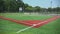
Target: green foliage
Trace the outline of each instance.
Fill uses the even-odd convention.
[[[19,7],[23,7],[24,3],[20,0],[16,1],[17,0],[0,0],[0,5],[1,3],[0,7],[1,8],[1,6],[5,6],[4,7],[5,10],[3,11],[10,12],[14,12],[18,11]],[[3,4],[4,5],[2,5],[2,4]],[[3,9],[1,9],[1,10],[2,10]]]
[[[40,11],[41,8],[38,6],[36,6],[35,9],[35,11]]]
[[[0,11],[1,13],[4,9],[4,1],[2,0],[0,0]]]
[[[0,12],[19,12],[19,7],[22,7],[23,10],[21,11],[28,12],[41,12],[39,13],[47,11],[45,12],[55,12],[60,13],[60,7],[52,8],[51,7],[47,9],[45,8],[41,8],[43,7],[37,6],[33,7],[27,4],[26,4],[21,0],[0,0]]]

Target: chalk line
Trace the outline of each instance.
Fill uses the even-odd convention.
[[[19,33],[29,29],[35,26],[48,22],[49,20],[45,20],[45,21],[35,24],[34,24],[31,26],[20,30],[15,33]],[[50,20],[54,20],[56,18],[53,19],[52,17]],[[59,17],[58,16],[58,18],[59,18]]]

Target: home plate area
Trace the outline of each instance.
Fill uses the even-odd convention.
[[[29,26],[33,26],[33,24],[37,24],[33,27],[36,28],[37,28],[43,25],[53,21],[59,18],[60,18],[60,16],[54,16],[51,18],[44,20],[16,20],[11,18],[7,18],[2,16],[0,16],[0,20],[1,19],[7,20],[13,22],[24,25]]]

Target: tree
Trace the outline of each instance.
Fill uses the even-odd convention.
[[[29,6],[25,8],[25,11],[28,12],[32,12],[33,11],[33,7],[31,6]]]
[[[4,0],[5,10],[5,11],[9,12],[10,6],[10,0]]]
[[[36,12],[40,12],[41,10],[42,9],[38,6],[37,6],[35,7],[34,7]]]
[[[54,12],[55,10],[57,14],[60,13],[60,7],[56,7],[55,9],[54,7]]]
[[[0,12],[4,11],[4,4],[3,0],[0,0]]]
[[[19,11],[19,7],[22,7],[23,9],[24,2],[23,4],[22,0],[16,0],[18,1],[14,0],[4,0],[5,11],[8,12],[18,12]]]
[[[48,11],[51,12],[52,12],[52,8],[48,8]]]

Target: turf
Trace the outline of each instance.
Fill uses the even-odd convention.
[[[60,34],[60,22],[59,24],[60,20],[60,19],[58,19],[45,25],[38,28],[32,28],[27,30],[20,33],[19,34]],[[5,20],[0,19],[0,34],[17,34],[16,32],[19,30],[23,29],[27,27],[29,27],[24,25],[23,25],[12,22]],[[8,17],[6,18],[11,18],[19,20],[42,20],[47,19],[51,17],[53,16],[30,16],[26,15],[28,16],[23,16],[23,14],[20,14],[20,15],[17,13],[1,13],[0,15],[3,16]]]
[[[30,15],[32,16],[23,14],[15,13],[1,13],[0,15],[3,16],[8,17],[6,18],[11,18],[19,20],[42,20],[52,17],[50,16],[42,16],[44,15],[40,16],[34,15],[36,16]]]

